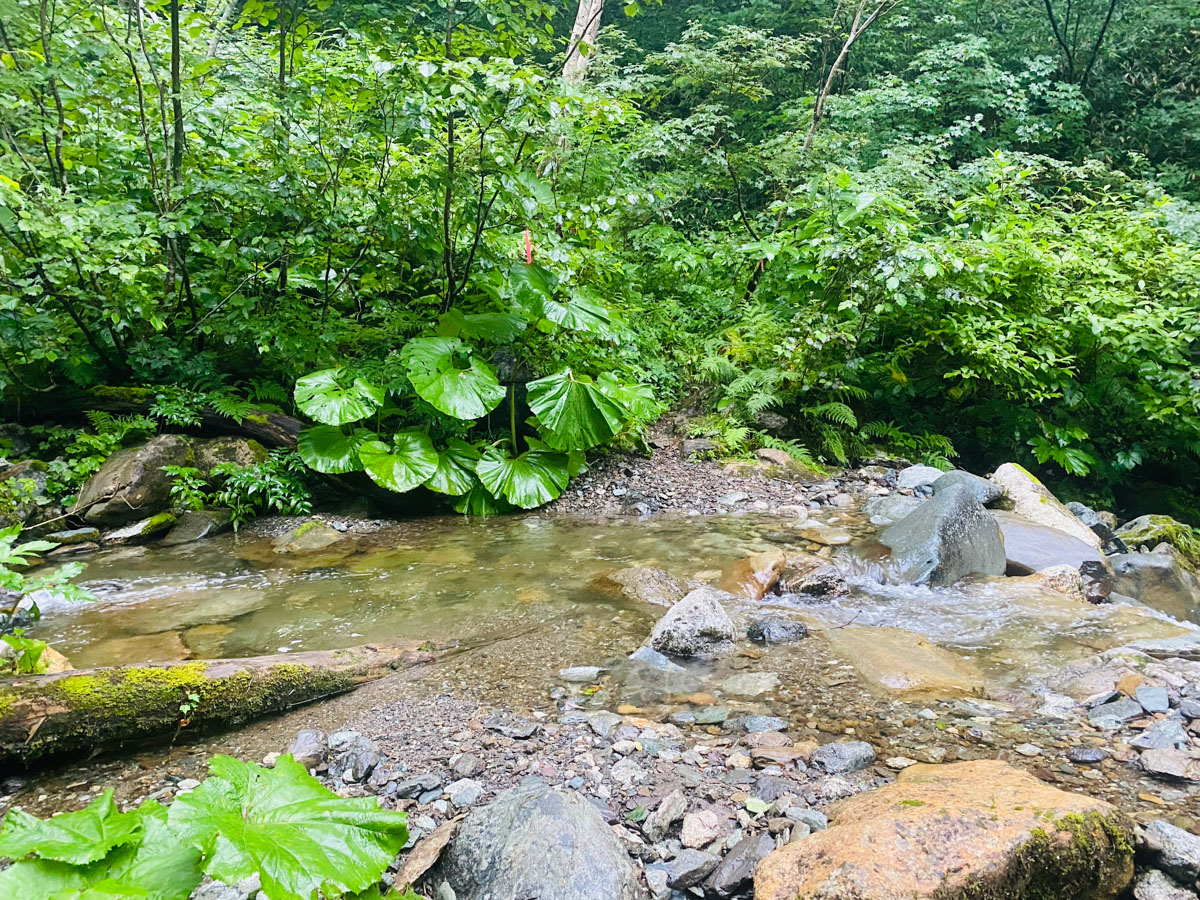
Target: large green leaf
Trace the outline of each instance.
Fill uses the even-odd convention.
[[[455,308],[439,316],[436,332],[441,337],[463,337],[498,343],[510,343],[523,331],[527,328],[527,322],[522,317],[509,313],[463,313]]]
[[[202,879],[200,849],[179,840],[166,825],[167,809],[152,801],[128,816],[139,821],[139,829],[132,842],[114,848],[103,859],[84,865],[76,865],[44,859],[18,861],[0,874],[0,897],[12,897],[24,900],[90,900],[94,898],[145,898],[149,900],[185,900]]]
[[[371,384],[360,378],[351,379],[343,374],[341,368],[332,368],[313,373],[297,380],[295,390],[295,401],[302,412],[319,423],[338,426],[361,420],[372,414],[383,404],[385,395],[383,389]]]
[[[658,414],[660,407],[650,387],[641,383],[627,384],[621,383],[609,373],[603,373],[597,380],[597,385],[602,392],[623,407],[633,416],[641,420],[651,420]]]
[[[541,304],[552,298],[554,278],[553,274],[540,266],[515,263],[509,269],[508,276],[514,299],[523,306],[540,310]]]
[[[503,497],[514,505],[528,509],[544,505],[559,496],[569,480],[567,454],[535,450],[530,450],[514,458],[510,458],[493,448],[484,453],[476,468],[479,479],[494,497]]]
[[[499,383],[495,373],[487,363],[470,353],[465,344],[456,338],[438,337],[414,338],[407,342],[401,352],[401,358],[406,367],[409,378],[417,394],[441,412],[465,420],[472,420],[484,416],[498,405],[505,397],[505,389]]]
[[[577,295],[568,302],[564,303],[551,299],[545,299],[542,308],[542,314],[549,320],[566,329],[591,333],[609,340],[615,339],[620,334],[620,329],[608,309],[599,303],[581,295]]]
[[[558,450],[589,449],[609,440],[621,430],[628,418],[628,411],[615,400],[607,395],[589,377],[575,375],[569,368],[562,372],[528,383],[527,388],[527,403],[544,429],[544,436],[548,444]]]
[[[142,817],[136,813],[122,813],[116,808],[111,787],[83,809],[43,820],[18,809],[9,811],[0,830],[0,856],[19,860],[32,853],[45,860],[54,860],[79,865],[101,860],[112,848],[137,840]]]
[[[316,471],[327,474],[341,474],[363,470],[363,465],[358,455],[358,450],[362,443],[375,437],[373,433],[364,429],[356,429],[353,434],[347,434],[339,427],[328,425],[318,425],[306,429],[299,434],[297,448],[298,453],[305,464]]]
[[[455,496],[467,494],[478,482],[475,473],[475,467],[480,458],[480,451],[474,446],[456,438],[451,438],[448,443],[447,448],[438,454],[438,466],[434,475],[425,483],[428,488],[439,493]]]
[[[453,500],[452,507],[456,512],[467,515],[479,517],[487,517],[511,511],[512,506],[502,498],[495,497],[476,479],[469,491]]]
[[[407,429],[394,434],[392,448],[378,439],[366,441],[359,448],[359,457],[369,477],[380,486],[402,493],[411,490],[429,479],[438,470],[439,456],[429,436],[418,429]]]
[[[380,809],[376,798],[346,799],[331,793],[289,756],[280,757],[272,770],[218,755],[210,763],[212,775],[194,791],[174,801],[168,820],[181,841],[212,854],[205,871],[216,879],[231,884],[259,872],[265,893],[274,900],[309,900],[320,890],[325,897],[364,890],[376,883],[408,839],[405,814]]]

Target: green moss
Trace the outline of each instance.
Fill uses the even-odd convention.
[[[175,515],[168,512],[164,512],[148,518],[144,523],[141,534],[148,536],[162,531],[176,523],[177,519]]]
[[[291,539],[294,540],[311,531],[320,527],[324,527],[324,523],[318,520],[312,520],[303,523],[294,530],[291,535]]]
[[[247,441],[247,447],[250,451],[256,464],[264,462],[269,456],[269,451],[259,442],[251,439]]]
[[[156,399],[155,391],[145,388],[108,386],[98,386],[91,389],[90,393],[97,398],[128,402],[153,404]]]

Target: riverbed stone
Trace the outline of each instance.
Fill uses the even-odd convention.
[[[315,768],[325,762],[329,751],[328,740],[324,732],[314,729],[306,729],[299,732],[287,751],[292,755],[293,759],[308,769]]]
[[[1089,710],[1088,715],[1089,720],[1092,724],[1102,727],[1111,727],[1111,723],[1115,721],[1118,726],[1144,715],[1144,711],[1138,702],[1122,696],[1121,698],[1095,706]]]
[[[731,651],[736,633],[733,623],[722,603],[732,598],[727,593],[704,586],[693,591],[668,610],[655,626],[648,642],[651,649],[670,656],[690,658],[709,658]]]
[[[1001,501],[1004,497],[1004,490],[996,483],[963,470],[953,470],[943,474],[932,483],[934,495],[943,492],[957,485],[965,486],[982,505],[989,507]]]
[[[577,792],[554,790],[544,784],[524,783],[497,796],[490,804],[474,809],[459,826],[442,856],[425,879],[429,885],[449,884],[457,900],[497,900],[501,898],[551,898],[555,900],[632,900],[641,896],[636,873],[620,841],[604,821],[599,811]]]
[[[714,810],[708,809],[686,814],[683,818],[680,841],[685,848],[700,848],[708,845],[724,835],[727,831],[726,820]]]
[[[775,847],[774,840],[765,833],[743,837],[724,857],[705,883],[705,887],[719,897],[729,897],[750,884],[757,866]]]
[[[852,538],[849,533],[835,526],[813,520],[809,520],[796,529],[796,534],[801,538],[825,546],[843,546],[851,543]]]
[[[232,523],[232,511],[225,509],[213,509],[211,510],[189,510],[180,514],[176,523],[161,541],[161,546],[172,546],[190,543],[214,536],[228,530]]]
[[[575,666],[559,670],[559,678],[569,683],[591,683],[596,681],[605,670],[601,667],[597,666]]]
[[[1200,879],[1200,837],[1162,820],[1153,820],[1144,827],[1139,835],[1139,848],[1150,857],[1154,865],[1182,882],[1191,884]]]
[[[1200,781],[1200,759],[1187,752],[1173,748],[1157,748],[1142,751],[1139,761],[1141,766],[1146,772],[1161,778],[1195,783]]]
[[[1170,544],[1186,555],[1195,541],[1191,527],[1166,515],[1148,514],[1136,518],[1122,525],[1115,530],[1115,536],[1125,543],[1129,548],[1140,548],[1151,549],[1162,543]]]
[[[863,506],[862,511],[864,515],[871,519],[886,520],[888,524],[901,520],[911,513],[926,501],[913,496],[897,494],[870,498]]]
[[[781,551],[767,551],[750,555],[734,563],[723,571],[717,585],[719,589],[734,596],[758,602],[778,583],[787,563],[787,555]]]
[[[276,554],[304,554],[323,550],[344,539],[346,535],[331,526],[319,520],[311,519],[273,540],[272,545]]]
[[[681,790],[676,789],[663,798],[643,822],[642,831],[646,838],[653,843],[658,843],[666,837],[672,825],[683,817],[686,811],[688,803],[687,798]]]
[[[1152,608],[1182,620],[1200,621],[1200,581],[1173,556],[1165,553],[1129,553],[1115,555],[1109,558],[1114,574],[1113,591],[1131,598]]]
[[[446,795],[452,805],[458,809],[462,809],[472,806],[477,803],[484,793],[485,789],[483,784],[471,778],[462,778],[453,782],[446,787]]]
[[[266,460],[269,454],[265,447],[256,440],[233,436],[219,436],[191,440],[195,466],[205,478],[210,478],[213,467],[222,464],[230,464],[242,467],[257,465]]]
[[[751,622],[747,629],[747,637],[755,643],[772,644],[792,643],[806,638],[809,633],[808,627],[804,623],[793,620],[781,615],[771,615],[758,618]]]
[[[1134,900],[1195,900],[1197,894],[1190,890],[1183,888],[1167,875],[1157,870],[1151,870],[1139,876],[1134,886],[1133,893]]]
[[[669,607],[673,605],[685,596],[686,588],[679,580],[664,570],[650,567],[632,567],[616,571],[594,579],[589,586],[590,590],[606,595],[620,597],[627,600]]]
[[[843,775],[863,770],[875,763],[876,755],[871,745],[863,741],[843,741],[822,745],[812,752],[810,758],[812,764],[833,775]]]
[[[94,542],[100,540],[100,533],[97,528],[81,528],[55,532],[45,536],[45,540],[58,545],[62,547]]]
[[[75,507],[89,524],[105,527],[117,527],[163,512],[169,507],[172,478],[163,470],[163,466],[184,466],[190,464],[191,452],[188,441],[180,435],[164,434],[153,438],[141,445],[116,451],[85,484],[80,491]]]
[[[780,684],[779,674],[767,672],[747,672],[731,676],[725,679],[723,686],[726,693],[734,696],[755,697],[773,690]]]
[[[1100,538],[1085,525],[1058,500],[1033,474],[1016,463],[1006,463],[997,468],[991,479],[1005,490],[1012,512],[1029,521],[1056,529],[1074,537],[1097,550],[1101,547]]]
[[[1003,537],[1007,575],[1027,575],[1065,564],[1077,570],[1086,563],[1099,563],[1103,568],[1106,559],[1098,549],[1059,529],[1037,523],[1011,512],[997,511],[991,511],[1000,528]]]
[[[102,539],[105,545],[135,545],[145,543],[161,535],[172,528],[176,523],[177,519],[172,513],[163,512],[104,533]]]
[[[959,655],[931,643],[922,635],[903,629],[881,626],[874,627],[850,626],[845,628],[831,629],[822,635],[835,654],[848,660],[876,695],[911,701],[947,700],[967,696],[983,696],[986,687],[983,675],[973,664]]]
[[[1005,573],[1005,552],[999,526],[966,487],[957,486],[938,494],[904,519],[886,528],[880,536],[880,542],[892,549],[892,563],[900,580],[905,583],[927,583],[935,587],[951,585],[969,574],[1000,575]]]
[[[1169,748],[1184,749],[1189,745],[1189,737],[1181,722],[1175,719],[1163,718],[1153,722],[1144,729],[1141,733],[1129,740],[1129,746],[1141,749],[1165,749]]]
[[[904,489],[915,489],[932,485],[945,474],[942,470],[931,466],[923,465],[914,465],[900,471],[897,477],[897,487]]]
[[[787,721],[781,718],[763,715],[752,715],[745,718],[743,726],[745,731],[749,733],[770,732],[780,732],[787,729]]]
[[[937,766],[915,765],[899,773],[895,783],[848,799],[838,806],[831,827],[774,851],[760,863],[754,879],[754,900],[929,900],[1054,897],[1058,900],[1112,900],[1125,889],[1133,877],[1133,823],[1109,803],[1059,790],[998,760],[985,760]]]
[[[713,854],[694,849],[683,849],[667,865],[668,885],[676,890],[685,890],[701,883],[719,864],[720,858]]]

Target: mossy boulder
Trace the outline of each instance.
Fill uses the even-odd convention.
[[[1171,545],[1193,565],[1200,564],[1200,538],[1192,527],[1176,520],[1169,516],[1152,514],[1139,517],[1126,523],[1116,530],[1115,535],[1130,548],[1152,549],[1163,543]]]
[[[207,478],[211,476],[212,469],[218,465],[228,463],[243,467],[256,465],[267,459],[268,451],[258,441],[238,437],[225,436],[205,439],[196,439],[191,442],[194,458],[194,466]]]
[[[1102,900],[1112,900],[1125,890],[1133,876],[1133,823],[1112,805],[1096,799],[1062,791],[1000,761],[982,760],[941,766],[917,765],[903,771],[894,783],[835,805],[831,827],[773,851],[759,866],[754,881],[756,900]]]
[[[1031,473],[1016,463],[1005,463],[999,467],[991,477],[992,481],[1004,490],[1007,498],[1002,507],[1009,509],[1018,516],[1031,522],[1053,528],[1072,536],[1095,549],[1100,549],[1101,539],[1063,504]]]
[[[176,516],[168,512],[162,512],[155,515],[132,523],[104,534],[102,539],[105,544],[112,545],[133,545],[145,543],[173,528],[177,521]]]
[[[157,436],[140,446],[125,448],[114,453],[82,488],[75,508],[88,523],[103,527],[119,527],[165,511],[169,508],[172,477],[162,470],[164,466],[183,466],[191,464],[192,454],[188,441],[180,435],[165,434]]]

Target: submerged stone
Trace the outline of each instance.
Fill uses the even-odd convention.
[[[904,519],[888,527],[880,536],[880,542],[892,549],[892,560],[900,580],[905,583],[928,583],[935,587],[951,585],[969,574],[1004,575],[1006,565],[1004,548],[999,526],[965,487],[957,486],[938,494]]]

